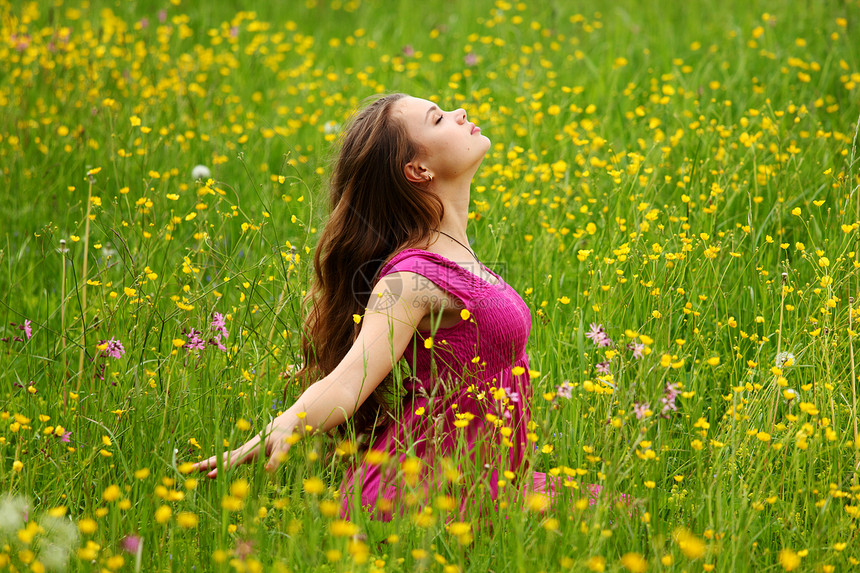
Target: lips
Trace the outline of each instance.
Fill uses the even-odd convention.
[[[480,132],[481,130],[479,127],[473,124],[471,124],[471,135],[473,135]]]

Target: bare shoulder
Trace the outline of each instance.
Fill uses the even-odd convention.
[[[434,302],[447,297],[447,293],[434,283],[419,273],[408,271],[398,271],[387,274],[379,280],[372,290],[367,306],[367,311],[388,311],[397,306],[404,306],[425,314],[434,306]]]

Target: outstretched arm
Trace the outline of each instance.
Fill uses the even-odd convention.
[[[297,430],[302,431],[306,425],[326,432],[347,420],[370,395],[391,370],[394,364],[402,355],[421,319],[432,310],[427,291],[438,288],[426,281],[407,280],[412,273],[393,273],[381,279],[374,288],[357,338],[344,358],[331,373],[309,387],[288,410],[276,418],[259,434],[238,448],[224,453],[223,462],[227,468],[253,460],[262,448],[270,459],[265,468],[271,472],[282,462],[290,446],[287,439]],[[214,478],[217,474],[217,455],[195,464],[197,470],[209,470],[208,476]]]

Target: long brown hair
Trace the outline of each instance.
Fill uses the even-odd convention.
[[[406,94],[391,94],[376,99],[355,114],[344,131],[329,183],[330,215],[319,240],[314,257],[314,280],[305,302],[309,309],[305,322],[302,340],[303,368],[295,374],[307,385],[327,375],[342,361],[358,334],[361,326],[353,321],[353,314],[363,314],[378,273],[385,261],[402,249],[425,244],[441,221],[444,210],[440,199],[427,189],[408,180],[404,172],[405,165],[417,156],[421,149],[408,137],[405,125],[392,112],[393,105]],[[391,373],[360,407],[352,418],[357,434],[368,433],[386,420],[384,415],[394,405],[391,401],[393,380]]]

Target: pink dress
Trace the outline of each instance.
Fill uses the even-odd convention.
[[[341,488],[343,517],[348,517],[356,501],[356,490],[360,491],[360,505],[385,521],[408,505],[431,505],[436,495],[447,490],[462,506],[474,505],[475,498],[497,500],[500,479],[506,481],[506,469],[517,475],[515,488],[553,493],[545,474],[527,470],[526,452],[535,445],[528,439],[532,393],[526,347],[531,328],[531,311],[514,289],[485,267],[498,281],[493,285],[443,256],[419,249],[406,249],[395,255],[380,271],[380,277],[399,271],[414,272],[462,301],[471,316],[451,327],[437,329],[429,349],[425,341],[432,333],[419,330],[404,354],[412,368],[413,377],[403,384],[412,395],[399,419],[390,421],[376,436],[370,446],[371,454],[359,459],[348,468]],[[589,486],[591,496],[598,494],[600,486]]]

